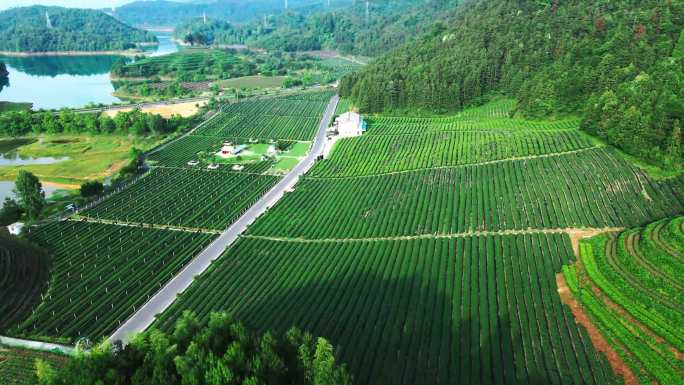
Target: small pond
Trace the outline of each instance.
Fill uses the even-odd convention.
[[[6,197],[15,197],[13,190],[16,184],[12,181],[0,181],[0,206],[4,201]],[[43,190],[45,193],[46,198],[53,194],[58,188],[46,186],[43,186]]]

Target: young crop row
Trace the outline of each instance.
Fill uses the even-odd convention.
[[[487,131],[496,130],[519,131],[542,130],[540,131],[577,130],[579,126],[579,120],[575,119],[570,119],[548,122],[537,122],[515,119],[494,119],[462,120],[447,118],[422,118],[400,117],[373,117],[369,119],[369,126],[368,135],[402,135],[417,134],[427,132],[462,131]]]
[[[684,384],[684,363],[676,356],[684,349],[684,322],[684,308],[676,293],[681,294],[681,289],[672,290],[684,283],[681,273],[670,282],[659,280],[660,267],[667,271],[671,266],[662,262],[667,259],[676,260],[675,264],[683,262],[677,254],[672,252],[667,243],[662,244],[657,241],[658,235],[653,233],[676,221],[665,220],[649,225],[646,229],[629,230],[620,235],[601,236],[581,244],[581,269],[574,266],[564,266],[564,272],[574,296],[580,301],[591,316],[594,323],[606,337],[643,383]],[[675,229],[681,234],[681,229]]]
[[[249,100],[236,103],[224,104],[221,111],[230,115],[249,115],[256,116],[261,115],[284,116],[311,117],[320,117],[323,113],[328,103],[329,99],[323,100],[305,100],[281,98],[268,98],[270,99],[253,100]]]
[[[36,360],[40,359],[50,364],[53,369],[58,369],[65,365],[68,359],[65,355],[43,352],[25,349],[4,347],[0,344],[0,384],[5,385],[33,385],[38,384],[38,379],[36,375]]]
[[[358,238],[457,233],[483,231],[589,227],[628,227],[684,212],[684,180],[656,182],[603,148],[560,156],[378,176],[343,179],[304,178],[293,192],[288,194],[264,217],[250,228],[250,235],[317,238]]]
[[[613,235],[597,237],[581,244],[581,260],[589,278],[606,295],[631,315],[670,344],[679,350],[684,352],[684,312],[668,301],[664,296],[652,295],[654,291],[627,274],[617,262],[617,237]]]
[[[224,115],[232,116],[224,123],[216,122],[199,129],[195,134],[200,135],[216,136],[223,138],[246,138],[258,140],[311,140],[314,136],[321,118],[317,117],[284,116],[272,115],[250,114],[231,115],[223,112],[220,120],[223,120]]]
[[[351,99],[345,98],[341,98],[338,103],[337,107],[336,108],[335,115],[340,115],[343,113],[350,111],[353,103]]]
[[[591,147],[595,145],[585,136],[569,131],[464,131],[391,136],[365,136],[343,140],[338,142],[330,158],[316,164],[310,175],[317,177],[346,177],[389,173],[394,172],[452,166],[492,161],[510,158],[540,155],[572,151]]]
[[[332,97],[336,94],[336,91],[324,91],[314,90],[312,91],[307,91],[299,92],[284,96],[282,99],[290,100],[311,101],[318,101],[328,103]]]
[[[195,135],[216,136],[223,138],[235,138],[297,140],[311,140],[328,103],[329,98],[325,100],[305,99],[272,98],[268,99],[246,101],[224,105],[221,109],[218,116],[194,132]]]
[[[82,222],[64,221],[30,229],[29,237],[34,242],[42,245],[52,252],[52,270],[49,290],[40,304],[26,320],[9,330],[12,335],[33,338],[44,338],[72,343],[81,336],[96,340],[111,333],[143,304],[212,240],[213,236],[205,234]]]
[[[12,326],[27,316],[40,299],[40,294],[45,290],[49,275],[50,264],[48,256],[44,251],[31,246],[23,242],[0,235],[0,331]]]
[[[137,223],[141,223],[221,230],[225,229],[278,181],[279,177],[241,173],[201,170],[157,168],[129,188],[118,193],[89,210],[85,211],[83,215],[94,218]]]
[[[189,309],[206,319],[211,311],[228,311],[251,327],[261,330],[284,330],[295,325],[327,338],[339,347],[342,361],[347,362],[358,384],[610,384],[614,382],[604,358],[596,353],[588,339],[584,337],[567,309],[563,307],[556,292],[555,275],[572,254],[568,236],[538,234],[522,236],[496,236],[422,240],[327,243],[284,242],[242,238],[185,292],[158,320],[157,326],[169,331],[182,311]]]

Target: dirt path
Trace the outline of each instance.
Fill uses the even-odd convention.
[[[54,182],[45,181],[41,181],[42,185],[50,187],[54,187],[60,189],[68,189],[72,190],[76,189],[80,189],[80,185],[74,184],[70,184]]]
[[[435,239],[464,238],[468,237],[483,236],[521,235],[532,234],[561,234],[566,233],[575,237],[579,248],[579,240],[584,237],[609,232],[615,232],[623,230],[619,228],[603,228],[599,229],[595,228],[580,229],[574,228],[559,228],[557,229],[536,229],[514,230],[490,231],[480,231],[457,233],[444,233],[426,234],[411,236],[396,236],[365,238],[325,238],[315,239],[250,235],[244,235],[243,238],[249,238],[285,242],[320,243],[370,242],[379,241],[399,241],[404,240]]]
[[[562,302],[569,307],[572,312],[576,322],[586,329],[590,338],[591,342],[597,351],[604,353],[609,363],[615,374],[623,378],[626,385],[640,385],[639,381],[631,369],[622,359],[591,321],[579,302],[573,297],[562,273],[556,274],[556,281],[558,288],[558,292]]]
[[[611,232],[620,232],[624,230],[623,228],[595,228],[591,229],[569,229],[566,231],[570,237],[570,238],[575,256],[579,258],[580,254],[580,241],[583,239],[590,238],[604,233]]]
[[[179,115],[185,117],[194,115],[199,111],[198,105],[201,106],[205,105],[208,101],[192,101],[192,102],[168,104],[164,105],[144,106],[141,109],[142,112],[160,115],[165,118],[169,118],[173,115]],[[106,110],[104,113],[110,117],[115,117],[120,112],[128,112],[133,110],[134,106],[130,107],[130,108]]]
[[[160,229],[173,231],[197,233],[198,232],[209,234],[213,234],[218,235],[222,231],[203,228],[195,228],[167,225],[162,225],[139,222],[130,222],[118,220],[111,220],[94,218],[79,214],[72,217],[68,220],[75,222],[84,222],[105,224],[129,227]]]

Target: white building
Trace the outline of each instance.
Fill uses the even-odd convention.
[[[328,158],[335,144],[340,139],[360,136],[367,130],[367,124],[359,114],[354,112],[346,112],[335,119],[334,125],[327,130],[327,138],[323,152],[323,157]]]
[[[334,127],[340,137],[353,137],[362,135],[365,130],[366,126],[365,122],[359,114],[350,111],[345,113],[341,115],[335,120]]]
[[[11,235],[20,235],[22,230],[24,227],[24,223],[19,222],[15,223],[14,223],[6,227]]]

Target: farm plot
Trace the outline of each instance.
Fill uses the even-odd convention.
[[[220,115],[194,133],[195,135],[216,136],[223,138],[235,138],[268,140],[268,139],[291,140],[309,140],[313,137],[330,98],[330,93],[324,92],[310,95],[305,94],[297,97],[302,99],[293,98],[275,98],[240,102],[224,105],[221,110]],[[322,94],[328,98],[318,100]]]
[[[24,242],[0,235],[0,331],[22,320],[29,315],[31,310],[40,300],[41,293],[46,290],[49,274],[49,259],[46,252]]]
[[[205,234],[102,224],[66,221],[53,223],[37,228],[32,228],[29,236],[32,241],[45,246],[52,254],[52,272],[48,291],[42,301],[28,318],[9,330],[10,335],[72,343],[80,337],[88,337],[95,341],[111,333],[144,303],[212,240],[213,236]]]
[[[84,212],[83,216],[132,223],[143,223],[203,229],[223,230],[235,220],[274,185],[280,178],[272,176],[202,170],[176,169],[153,169],[149,175],[143,178],[127,189],[120,192],[94,207]]]
[[[571,130],[576,131],[579,127],[580,120],[576,119],[569,119],[557,121],[548,121],[540,122],[517,119],[506,119],[490,118],[474,120],[465,120],[455,117],[434,118],[392,117],[370,117],[369,122],[369,129],[366,135],[409,135],[430,132],[504,130],[513,131],[530,130],[553,131]]]
[[[348,363],[358,384],[596,384],[610,384],[614,382],[604,358],[596,353],[583,331],[575,323],[569,311],[561,305],[555,286],[555,275],[572,255],[569,239],[563,235],[536,234],[521,236],[500,236],[392,241],[374,241],[331,243],[285,242],[242,238],[187,290],[158,320],[157,326],[169,331],[182,311],[189,309],[206,319],[211,311],[228,311],[251,327],[261,330],[284,330],[294,325],[330,339],[339,349],[342,361]]]
[[[199,135],[208,135],[217,136],[223,138],[246,138],[258,140],[310,140],[314,135],[320,121],[320,117],[302,117],[294,116],[260,115],[235,115],[225,124],[221,125],[213,124],[201,129],[196,133]]]
[[[684,364],[681,360],[684,344],[684,301],[682,297],[684,256],[669,245],[684,246],[682,241],[667,242],[668,225],[678,220],[665,220],[650,225],[645,229],[628,230],[619,235],[614,234],[597,237],[581,243],[581,263],[563,267],[565,277],[574,297],[582,303],[584,310],[588,312],[593,322],[642,383],[684,384]],[[681,236],[683,230],[674,228]],[[679,275],[672,276],[673,271]]]
[[[204,155],[213,154],[219,151],[225,141],[230,139],[223,139],[215,137],[198,136],[192,135],[181,138],[159,151],[152,153],[147,156],[148,163],[152,166],[193,169],[197,169],[205,166],[189,166],[188,162],[198,159]],[[247,173],[262,173],[268,170],[272,166],[272,161],[260,161],[253,163],[241,163],[245,168],[241,171]],[[231,170],[230,166],[224,164],[220,169],[226,171]],[[235,140],[234,143],[240,143]]]
[[[380,174],[401,171],[453,166],[519,157],[534,156],[579,150],[595,146],[593,142],[585,136],[569,131],[474,131],[431,133],[411,135],[381,136],[368,135],[344,140],[337,143],[329,159],[317,163],[310,175],[320,177],[343,177]]]
[[[212,137],[198,136],[191,135],[182,138],[176,141],[171,143],[167,146],[159,151],[152,153],[147,156],[147,160],[154,162],[157,165],[171,167],[188,167],[187,163],[192,160],[196,160],[198,152],[215,152],[220,149],[224,141],[220,138]]]
[[[288,194],[264,217],[251,227],[249,233],[253,235],[315,239],[326,238],[357,238],[447,234],[486,231],[591,227],[629,227],[684,212],[684,180],[658,182],[650,179],[639,170],[612,155],[607,149],[596,149],[574,154],[518,161],[509,161],[484,165],[440,169],[379,176],[339,179],[304,178],[293,193]]]
[[[36,375],[36,360],[40,359],[50,364],[52,368],[58,369],[67,364],[68,357],[60,354],[36,351],[25,349],[5,347],[0,344],[0,384],[5,385],[34,385],[38,384],[38,379]]]

